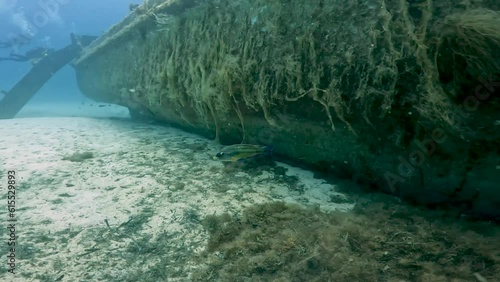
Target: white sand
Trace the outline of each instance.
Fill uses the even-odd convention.
[[[312,173],[280,163],[277,164],[287,169],[286,175],[280,175],[272,168],[250,171],[237,167],[229,170],[212,158],[221,147],[208,140],[171,128],[118,120],[78,117],[22,118],[0,121],[1,185],[6,186],[6,170],[15,170],[17,177],[16,207],[18,244],[16,277],[4,272],[0,273],[0,281],[36,281],[35,277],[42,281],[106,281],[111,277],[126,277],[128,273],[154,265],[160,259],[158,254],[146,252],[147,246],[168,238],[168,248],[162,249],[160,255],[172,257],[172,264],[182,256],[182,252],[199,252],[204,248],[208,235],[198,220],[208,215],[226,213],[239,214],[246,207],[254,204],[276,201],[284,201],[317,206],[326,211],[340,210],[347,211],[353,208],[353,203],[336,203],[334,199],[347,197],[335,191],[336,186],[314,178]],[[80,162],[61,160],[74,152],[93,152],[93,157]],[[187,273],[197,266],[195,262],[186,262],[179,271]],[[35,115],[29,108],[18,116]],[[131,232],[132,223],[140,229]],[[1,238],[8,238],[4,227]],[[2,248],[2,258],[6,257],[6,249]],[[125,112],[119,112],[116,116],[125,116]],[[109,222],[112,229],[107,228],[105,220]],[[132,262],[127,256],[135,256]]]
[[[16,118],[35,117],[93,117],[97,118],[116,117],[121,117],[125,118],[129,116],[128,109],[124,107],[112,104],[100,103],[87,99],[82,99],[78,101],[69,101],[61,102],[56,104],[48,102],[39,102],[29,103],[22,108],[20,112],[16,116]]]

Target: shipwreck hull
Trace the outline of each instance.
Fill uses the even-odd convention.
[[[500,151],[499,54],[478,58],[486,50],[500,50],[500,37],[482,32],[475,24],[490,29],[500,23],[498,5],[494,1],[466,6],[450,0],[446,4],[423,1],[409,5],[404,1],[366,1],[340,5],[341,1],[277,1],[258,0],[249,4],[232,1],[161,1],[138,8],[124,21],[111,29],[82,54],[74,63],[80,89],[86,96],[99,101],[119,104],[128,107],[132,113],[151,117],[227,144],[243,142],[272,145],[276,155],[341,177],[352,178],[364,185],[422,204],[434,206],[454,206],[461,212],[492,218],[500,217]],[[463,36],[476,37],[474,42],[483,41],[477,46],[464,46]]]

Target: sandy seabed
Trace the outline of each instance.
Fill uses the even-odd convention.
[[[170,127],[129,121],[127,108],[87,101],[64,104],[28,104],[13,120],[0,120],[0,186],[3,194],[0,215],[4,222],[0,231],[2,267],[0,281],[340,281],[380,281],[491,282],[500,277],[500,226],[486,222],[476,223],[457,219],[454,211],[433,211],[407,205],[396,198],[376,193],[362,193],[354,183],[322,178],[312,172],[271,160],[252,165],[225,165],[212,157],[223,147],[214,142]],[[15,231],[8,229],[7,212],[8,171],[15,171]],[[15,275],[9,273],[8,257],[12,253],[7,244],[10,236],[15,236]]]
[[[205,249],[208,235],[199,221],[207,215],[238,214],[246,207],[256,204],[277,201],[297,203],[307,206],[319,206],[322,211],[350,211],[354,205],[345,194],[337,192],[335,186],[313,176],[311,172],[280,163],[275,166],[246,170],[238,168],[228,168],[212,157],[222,148],[209,140],[172,128],[117,119],[74,117],[21,118],[0,121],[0,150],[3,193],[7,192],[7,171],[15,171],[16,181],[16,276],[2,270],[0,281],[107,281],[111,277],[127,277],[128,273],[137,273],[157,263],[160,255],[169,258],[179,273],[189,274],[198,264],[187,258]],[[1,238],[8,239],[7,229],[2,227]],[[156,248],[158,240],[162,241],[161,254]],[[6,258],[9,250],[2,248],[2,258]]]

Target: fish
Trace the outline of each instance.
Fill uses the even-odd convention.
[[[272,152],[272,147],[268,146],[264,146],[249,144],[234,144],[236,145],[231,145],[224,148],[214,157],[215,160],[219,160],[223,162],[237,162],[242,161],[261,156],[270,156]]]

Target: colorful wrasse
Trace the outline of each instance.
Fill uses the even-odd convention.
[[[260,156],[270,156],[272,152],[272,148],[269,146],[263,146],[248,144],[234,144],[236,145],[231,145],[224,148],[221,152],[217,153],[214,159],[220,160],[224,162],[234,162],[241,161]]]

